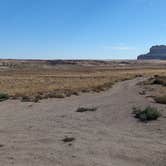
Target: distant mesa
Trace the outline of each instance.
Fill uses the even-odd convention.
[[[156,45],[158,46],[153,46],[150,48],[150,52],[146,54],[141,55],[136,58],[139,60],[154,60],[152,59],[157,60],[166,60],[166,45]]]

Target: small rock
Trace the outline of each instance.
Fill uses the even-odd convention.
[[[2,144],[0,144],[0,148],[4,147],[4,145]]]
[[[66,143],[75,141],[75,138],[73,137],[67,137],[62,140],[62,141]]]

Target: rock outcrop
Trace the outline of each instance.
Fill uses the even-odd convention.
[[[136,58],[139,60],[143,60],[146,59],[146,60],[150,59],[148,60],[153,59],[166,60],[166,45],[161,45],[157,46],[153,46],[150,48],[150,52],[146,54],[141,55]]]

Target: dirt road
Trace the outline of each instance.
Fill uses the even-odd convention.
[[[135,85],[144,78],[138,78],[136,79],[122,82],[117,84],[111,89],[109,91],[97,94],[85,94],[64,99],[53,99],[43,100],[39,103],[24,103],[14,100],[7,101],[0,103],[0,166],[84,166],[166,166],[166,119],[163,117],[156,121],[148,123],[141,123],[136,120],[131,113],[133,106],[141,106],[154,105],[159,108],[164,110],[166,106],[156,104],[144,96],[139,95],[140,87]],[[81,106],[91,106],[99,108],[94,112],[77,113],[76,109]],[[74,137],[73,142],[65,143],[61,140],[67,137]],[[166,111],[163,111],[163,115],[166,116]]]

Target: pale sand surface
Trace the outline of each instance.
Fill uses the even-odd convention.
[[[0,103],[0,166],[84,166],[166,166],[166,109],[164,105],[155,104],[149,99],[144,96],[139,95],[140,87],[136,86],[137,83],[145,78],[138,78],[133,80],[117,83],[111,90],[101,93],[95,94],[84,94],[63,99],[53,99],[43,100],[38,103],[25,103],[15,100],[11,100]],[[165,117],[161,117],[159,120],[148,123],[142,123],[137,121],[133,116],[131,112],[133,106],[146,106],[148,105],[152,105],[164,110],[162,113]],[[91,106],[98,107],[97,111],[80,113],[76,112],[76,109],[80,106]],[[76,138],[71,144],[62,142],[62,139],[66,136]]]

